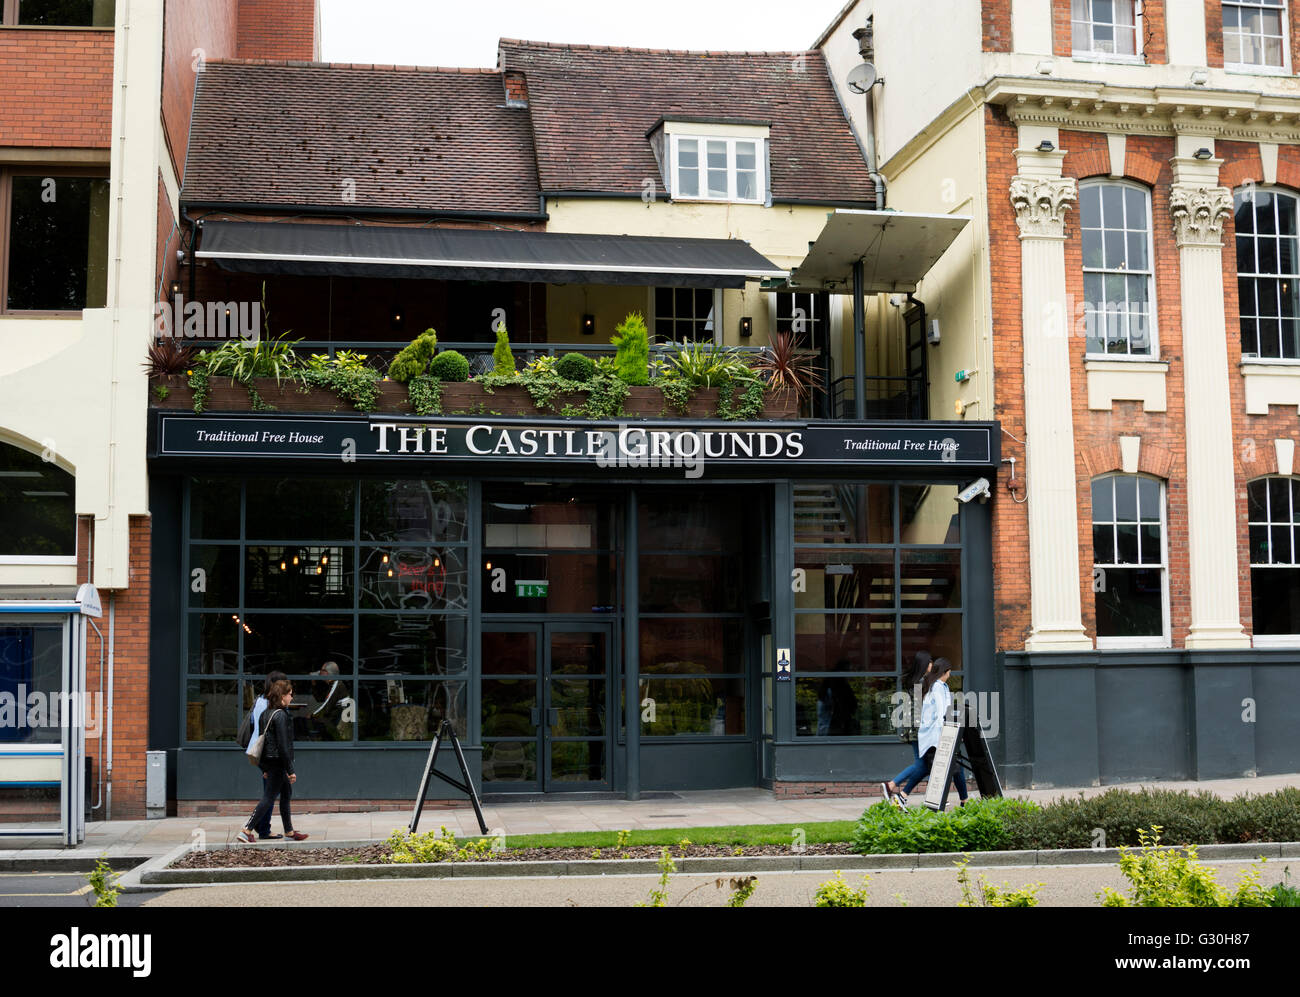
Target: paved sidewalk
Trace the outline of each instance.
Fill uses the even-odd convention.
[[[487,806],[483,809],[489,828],[513,835],[554,832],[853,820],[879,798],[822,797],[777,800],[768,790],[752,789],[682,792],[676,798],[639,801],[565,801],[562,797],[544,802]],[[150,820],[93,822],[87,825],[86,841],[76,849],[52,848],[47,838],[0,838],[0,863],[35,862],[51,859],[92,859],[100,855],[154,857],[203,835],[205,845],[232,842],[243,823],[242,817],[191,817]],[[381,839],[409,823],[409,810],[365,813],[303,814],[294,823],[317,841]],[[1221,797],[1267,793],[1288,786],[1300,786],[1300,774],[1222,780],[1123,784],[1120,788],[1137,789],[1146,786],[1175,790],[1210,791]],[[435,830],[442,824],[461,838],[479,834],[472,808],[445,808],[426,806],[419,830]],[[1007,791],[1008,795],[1044,802],[1068,795],[1094,796],[1116,786]],[[273,819],[273,830],[279,832],[278,813]]]

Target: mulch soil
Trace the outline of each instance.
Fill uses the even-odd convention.
[[[384,864],[391,849],[385,842],[364,847],[340,848],[316,848],[240,847],[190,852],[169,866],[174,869],[270,867],[348,864]],[[592,848],[530,848],[510,849],[467,860],[477,862],[570,861],[594,859],[658,859],[663,846],[633,846],[625,849],[601,848],[597,856]],[[670,850],[674,858],[791,855],[790,845],[770,845],[741,847],[722,845],[692,845],[682,849],[673,845]],[[853,855],[848,842],[805,845],[800,855]]]

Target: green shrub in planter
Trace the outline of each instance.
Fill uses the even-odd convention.
[[[1176,843],[1213,843],[1219,840],[1230,805],[1207,792],[1192,794],[1186,791],[1113,789],[1094,797],[1056,800],[1034,813],[1012,816],[1007,820],[1008,849],[1047,849],[1132,846],[1141,844],[1139,830],[1156,825],[1163,826],[1166,840]]]
[[[649,351],[648,330],[643,317],[640,312],[630,312],[622,322],[616,326],[616,333],[610,340],[617,348],[615,361],[619,378],[628,385],[645,385],[649,383]]]
[[[904,810],[882,801],[867,809],[851,834],[850,841],[855,852],[882,854],[1002,850],[1008,847],[1006,824],[1010,816],[1030,813],[1037,809],[1034,803],[1008,798],[991,798],[971,801],[964,807],[957,807],[941,813],[920,806]]]
[[[1265,795],[1243,795],[1226,802],[1220,840],[1226,843],[1257,841],[1300,841],[1300,788],[1288,787]]]
[[[569,353],[561,357],[556,367],[556,371],[561,378],[580,383],[585,383],[591,380],[595,372],[596,368],[595,362],[585,355],[575,353]]]
[[[493,374],[498,376],[511,377],[517,374],[517,366],[511,350],[505,325],[501,322],[496,329],[496,342],[493,352]]]
[[[454,350],[437,353],[429,363],[428,374],[442,382],[466,382],[469,377],[469,362],[462,354]]]
[[[437,340],[434,329],[428,329],[398,353],[389,366],[388,376],[391,380],[406,384],[413,378],[425,373],[436,350]]]

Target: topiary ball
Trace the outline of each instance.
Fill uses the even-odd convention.
[[[585,383],[591,380],[596,370],[596,364],[592,359],[584,355],[576,353],[567,353],[557,362],[556,371],[561,378],[574,382]]]
[[[429,375],[443,382],[466,382],[469,377],[469,362],[462,354],[454,350],[447,350],[439,353],[433,357],[428,366]]]

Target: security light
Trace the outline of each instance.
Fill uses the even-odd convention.
[[[1055,147],[1052,141],[1044,138],[1037,147],[1037,151],[1044,152],[1050,152],[1054,151]]]
[[[1194,154],[1194,158],[1198,160],[1208,160],[1212,158],[1212,153],[1210,149],[1206,148],[1199,148]]]

